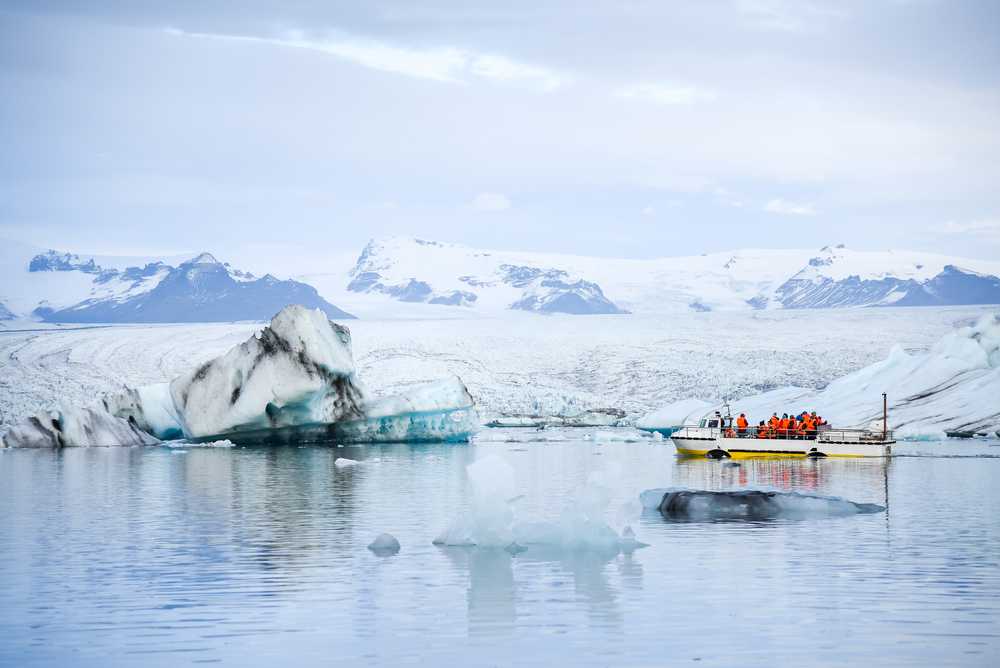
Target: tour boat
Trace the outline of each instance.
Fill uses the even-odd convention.
[[[891,455],[891,448],[894,443],[893,434],[887,427],[886,403],[883,395],[883,419],[881,429],[849,429],[831,428],[825,425],[813,432],[803,434],[795,433],[789,434],[771,433],[765,438],[757,437],[757,427],[752,425],[742,430],[737,427],[732,416],[718,413],[701,419],[697,426],[685,426],[672,433],[671,438],[679,454],[715,458],[786,457],[886,457]]]

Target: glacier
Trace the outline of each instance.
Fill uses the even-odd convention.
[[[908,353],[897,344],[886,358],[835,380],[819,390],[799,387],[784,387],[729,402],[734,414],[745,412],[754,423],[776,411],[780,413],[815,409],[834,425],[867,427],[876,422],[881,425],[882,393],[888,394],[889,426],[901,438],[944,437],[944,432],[953,430],[992,433],[1000,429],[1000,313],[989,313],[944,335],[925,352]],[[646,428],[675,426],[662,423],[655,411],[638,421]]]
[[[329,321],[321,310],[295,305],[282,309],[266,327],[221,356],[209,360],[169,381],[105,394],[92,406],[70,410],[47,421],[34,416],[10,429],[4,436],[5,447],[47,443],[53,447],[80,445],[132,445],[164,439],[215,440],[224,437],[239,443],[332,442],[464,441],[479,427],[473,399],[458,376],[408,387],[399,394],[371,399],[357,376],[348,328]],[[64,428],[68,418],[71,426],[79,415],[82,429]],[[103,434],[95,442],[90,432]]]

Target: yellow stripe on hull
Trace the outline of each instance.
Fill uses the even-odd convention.
[[[736,459],[765,458],[804,458],[808,457],[808,453],[804,452],[760,452],[745,451],[741,452],[729,452],[731,458]],[[677,447],[677,453],[686,456],[699,456],[704,457],[710,450],[694,450]],[[836,454],[823,453],[824,456],[830,458],[834,457],[843,458],[872,457],[874,455],[834,453]]]

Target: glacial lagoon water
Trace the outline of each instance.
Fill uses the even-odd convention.
[[[362,447],[108,448],[0,452],[0,666],[355,665],[870,665],[1000,665],[1000,443],[995,441],[901,443],[893,460],[746,460],[740,464],[676,457],[669,442],[611,440],[632,432],[488,430],[473,444]],[[618,531],[628,524],[646,547],[634,551],[594,548],[529,547],[525,552],[432,545],[434,537],[471,502],[467,465],[494,454],[513,467],[519,497],[512,502],[520,519],[554,519],[598,481],[609,492],[607,522]],[[671,486],[715,490],[762,486],[887,505],[886,513],[766,521],[670,522],[636,503],[640,490]],[[382,531],[396,536],[402,547],[397,554],[376,554],[365,547]],[[337,458],[358,460],[357,466],[336,466]]]

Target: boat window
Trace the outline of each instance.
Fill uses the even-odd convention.
[[[719,421],[714,419],[708,421],[708,427],[711,428],[718,428],[719,426]]]
[[[699,426],[703,428],[706,427],[707,420],[706,419],[702,419],[699,424]]]

